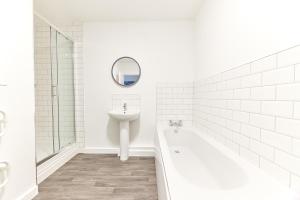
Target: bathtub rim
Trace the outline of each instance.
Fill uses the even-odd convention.
[[[294,191],[286,186],[280,183],[273,177],[267,174],[259,168],[251,163],[247,160],[235,152],[206,133],[194,127],[183,127],[184,130],[192,131],[198,136],[206,142],[211,145],[218,150],[225,156],[231,159],[244,169],[246,168],[247,177],[249,176],[248,172],[250,171],[254,174],[261,179],[266,179],[269,184],[270,182],[272,187],[276,187],[282,194],[283,192],[288,195],[288,199],[296,199],[300,198],[298,194]],[[174,200],[176,198],[172,198],[176,193],[172,181],[174,181],[167,177],[173,177],[176,170],[176,168],[170,164],[172,164],[172,159],[169,152],[169,147],[166,140],[167,140],[163,132],[171,128],[158,123],[156,129],[156,133],[157,143],[158,147],[156,147],[158,153],[161,155],[167,184],[168,184],[167,188],[170,198],[170,199]],[[226,194],[226,193],[231,192],[241,191],[245,188],[250,187],[252,183],[255,178],[250,177],[251,184],[246,184],[236,189],[222,190],[215,189],[209,188],[200,188],[195,185],[190,183],[184,179],[179,181],[184,182],[185,186],[192,187],[196,192],[196,189],[199,193],[204,192],[214,192]],[[176,176],[180,177],[181,176],[177,171]]]

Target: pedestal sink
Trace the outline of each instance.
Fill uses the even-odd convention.
[[[128,159],[128,155],[129,137],[129,122],[132,121],[133,121],[139,118],[140,112],[138,111],[125,111],[127,112],[121,111],[114,111],[116,110],[108,112],[109,116],[119,121],[120,123],[120,159],[121,161],[125,161]]]

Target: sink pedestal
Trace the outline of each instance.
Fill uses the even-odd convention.
[[[110,117],[111,117],[119,121],[120,123],[120,159],[121,161],[125,161],[128,159],[129,149],[128,151],[129,143],[129,123],[139,118],[140,112],[138,111],[126,111],[128,112],[123,111],[113,110],[108,113]]]
[[[120,121],[120,160],[122,161],[126,161],[128,158],[128,154],[129,138],[129,121]]]

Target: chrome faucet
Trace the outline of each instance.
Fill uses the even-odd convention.
[[[123,110],[124,114],[126,113],[127,109],[127,104],[128,103],[124,102],[122,108],[123,106]]]
[[[178,128],[183,126],[182,120],[175,121],[171,120],[169,120],[169,126],[172,127],[176,127],[178,130]]]

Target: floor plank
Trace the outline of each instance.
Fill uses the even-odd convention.
[[[77,155],[39,185],[39,195],[33,200],[157,200],[157,191],[155,167],[155,163],[154,158],[144,157],[131,157],[127,162],[121,162],[117,156],[113,155],[80,154],[79,154]]]

